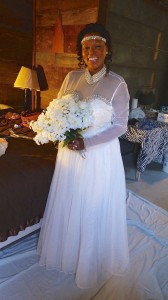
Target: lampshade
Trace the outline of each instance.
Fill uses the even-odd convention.
[[[36,70],[35,70],[22,66],[20,71],[17,77],[15,82],[14,83],[14,87],[22,89],[27,89],[34,90],[32,89],[39,91],[40,89],[38,80]]]

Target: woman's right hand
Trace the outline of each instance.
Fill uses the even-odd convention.
[[[85,149],[84,140],[82,138],[78,138],[74,140],[71,142],[67,144],[69,145],[67,145],[70,150],[76,151],[80,151]]]

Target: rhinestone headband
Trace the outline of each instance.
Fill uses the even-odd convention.
[[[106,39],[100,36],[96,35],[89,35],[91,36],[87,36],[82,39],[81,44],[85,41],[89,40],[93,40],[91,39],[95,40],[96,39],[101,40],[106,43]]]

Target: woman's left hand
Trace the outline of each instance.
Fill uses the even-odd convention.
[[[79,138],[74,140],[71,142],[67,144],[69,145],[67,145],[70,150],[72,150],[77,151],[75,150],[79,151],[85,149],[84,140],[81,138]]]

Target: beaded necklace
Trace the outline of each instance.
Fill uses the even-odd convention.
[[[88,70],[88,68],[85,69],[85,80],[86,80],[88,84],[93,84],[99,81],[106,73],[106,66],[104,65],[102,69],[98,72],[92,76]]]

